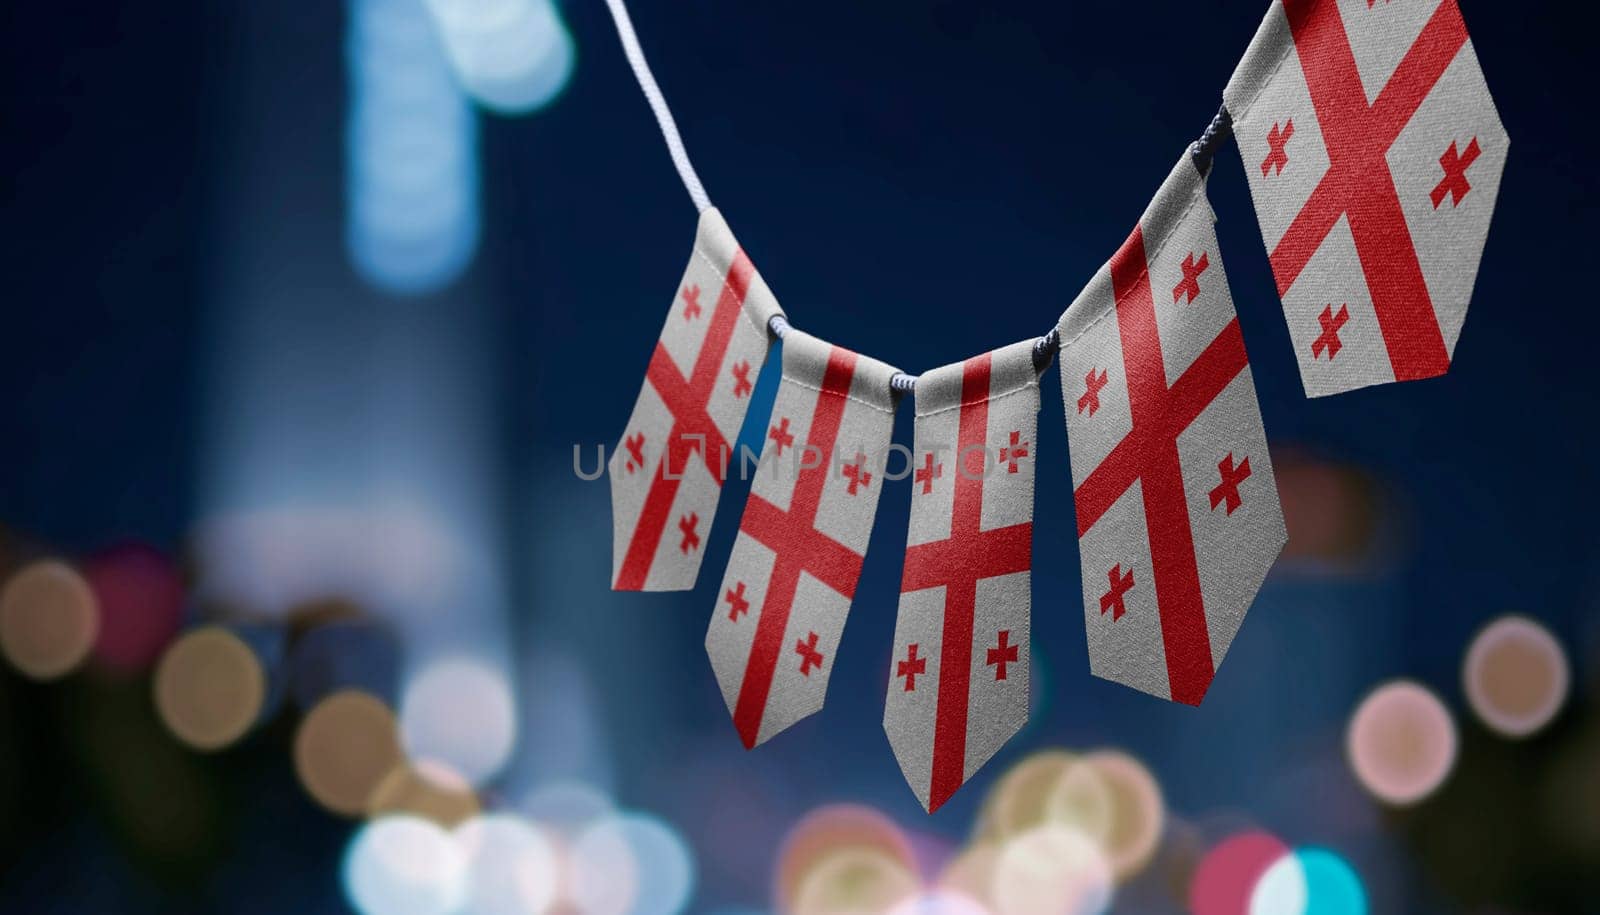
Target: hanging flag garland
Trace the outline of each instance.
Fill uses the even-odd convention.
[[[899,397],[915,393],[910,524],[883,726],[910,787],[930,812],[942,805],[1027,721],[1031,550],[1039,377],[1059,351],[1092,673],[1177,703],[1199,704],[1287,536],[1255,390],[1205,188],[1217,146],[1236,134],[1308,397],[1445,373],[1462,327],[1508,145],[1455,0],[1397,4],[1275,0],[1225,90],[1223,108],[1174,168],[1127,239],[1047,334],[914,377],[793,328],[701,186],[621,0],[607,0],[628,58],[701,219],[693,255],[675,296],[622,440],[610,463],[615,534],[613,588],[676,591],[694,586],[736,436],[773,337],[784,341],[782,378],[748,502],[707,630],[707,653],[740,737],[751,748],[820,709],[870,537]]]

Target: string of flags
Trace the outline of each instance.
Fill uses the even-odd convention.
[[[693,588],[736,438],[772,341],[782,338],[782,376],[746,506],[706,633],[707,654],[742,742],[752,748],[820,709],[865,557],[890,452],[893,413],[907,390],[915,402],[910,521],[883,723],[891,748],[911,788],[929,812],[939,809],[1027,720],[1031,549],[1040,378],[1058,351],[1079,542],[1085,623],[1092,673],[1164,699],[1199,705],[1286,537],[1264,426],[1205,191],[1215,148],[1230,135],[1237,141],[1308,397],[1447,372],[1464,320],[1508,145],[1455,0],[1395,4],[1341,0],[1274,0],[1223,93],[1224,107],[1200,141],[1178,160],[1128,237],[1045,334],[915,376],[795,329],[699,183],[620,0],[608,0],[626,51],[701,216],[696,238],[621,441],[609,464],[614,516],[613,588],[624,591]]]

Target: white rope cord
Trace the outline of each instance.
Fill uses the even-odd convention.
[[[646,62],[624,0],[605,0],[614,20],[626,56],[641,88],[654,113],[674,163],[689,194],[700,212],[710,207],[710,201],[690,161],[667,103]],[[1210,122],[1200,138],[1190,145],[1190,157],[1202,175],[1209,171],[1217,147],[1231,135],[1231,116],[1224,105]],[[1046,368],[1060,347],[1059,333],[1055,327],[1035,341],[1033,356],[1034,365],[1041,372]],[[890,378],[891,389],[900,392],[913,392],[918,376],[898,372]],[[792,326],[782,315],[774,315],[767,326],[774,337],[781,340]]]
[[[691,163],[671,112],[645,58],[630,17],[623,0],[607,0],[625,55],[654,114],[667,145],[673,162],[686,188],[698,211],[703,212],[711,206],[709,198]]]

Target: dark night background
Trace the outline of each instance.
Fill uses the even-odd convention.
[[[1562,846],[1551,818],[1600,818],[1594,799],[1552,814],[1545,775],[1594,740],[1597,558],[1593,353],[1600,317],[1587,292],[1597,195],[1591,32],[1574,7],[1460,1],[1512,146],[1468,318],[1447,377],[1305,399],[1234,146],[1221,150],[1209,189],[1275,458],[1283,467],[1336,467],[1358,479],[1370,512],[1360,561],[1331,565],[1291,551],[1268,581],[1202,708],[1169,706],[1087,674],[1066,448],[1055,369],[1043,383],[1034,572],[1035,711],[1028,727],[937,816],[924,815],[902,779],[879,726],[909,497],[903,481],[886,492],[825,711],[752,754],[739,747],[702,651],[705,622],[744,498],[737,483],[725,495],[697,590],[682,594],[612,594],[608,487],[572,478],[572,444],[615,443],[692,239],[696,219],[598,1],[562,6],[578,55],[570,85],[549,107],[522,117],[481,116],[482,244],[465,276],[440,293],[398,298],[373,289],[352,270],[344,240],[345,9],[339,4],[175,1],[7,3],[3,23],[3,328],[0,345],[0,525],[69,557],[132,539],[185,555],[221,470],[217,428],[248,420],[213,383],[229,366],[218,315],[249,309],[258,357],[283,356],[269,437],[280,488],[303,468],[309,500],[385,459],[384,444],[341,429],[340,418],[359,414],[390,323],[451,339],[451,359],[412,349],[410,386],[472,392],[470,412],[394,440],[446,445],[465,426],[480,446],[437,466],[487,493],[481,540],[505,575],[504,648],[516,662],[527,779],[581,778],[681,828],[698,862],[693,912],[767,905],[776,844],[793,820],[825,801],[869,803],[916,833],[961,839],[989,786],[1012,762],[1043,746],[1123,746],[1151,767],[1173,814],[1202,825],[1228,817],[1341,852],[1366,882],[1377,912],[1592,912],[1596,853]],[[637,2],[634,21],[708,191],[798,327],[915,372],[1043,332],[1123,238],[1178,155],[1207,123],[1264,3],[753,3]],[[345,912],[337,867],[352,826],[317,809],[295,785],[288,712],[223,753],[196,755],[164,739],[147,705],[148,683],[83,676],[36,685],[8,670],[0,679],[0,911]],[[1356,701],[1395,676],[1419,679],[1443,697],[1461,727],[1462,761],[1440,794],[1410,811],[1386,812],[1365,799],[1342,760],[1342,730]],[[1518,744],[1491,737],[1463,704],[1461,654],[1486,621],[1513,610],[1539,619],[1562,641],[1574,671],[1568,707],[1545,733]],[[557,686],[576,678],[587,698],[592,755],[554,753]],[[139,823],[172,823],[129,797],[186,798],[180,837],[143,842]],[[303,400],[318,420],[302,440],[292,420]],[[911,411],[900,410],[895,440],[910,441]]]

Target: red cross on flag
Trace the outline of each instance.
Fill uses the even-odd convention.
[[[1380,383],[1433,377],[1447,371],[1465,317],[1509,142],[1494,105],[1455,0],[1275,0],[1224,92],[1308,396],[1320,396]]]
[[[1023,342],[921,375],[916,386],[915,454],[918,473],[912,491],[910,523],[884,719],[886,734],[908,784],[929,813],[937,809],[1027,721],[1029,687],[1030,570],[1036,419],[1040,395],[1031,342]]]
[[[706,647],[717,680],[744,745],[750,749],[822,708],[829,678],[871,534],[898,395],[890,389],[893,367],[791,329],[782,345],[782,375],[759,465],[707,632]]]
[[[769,347],[768,319],[783,312],[717,210],[711,207],[702,213],[691,258],[673,298],[627,427],[609,463],[614,525],[613,589],[639,591],[687,590],[694,585],[736,438]]]
[[[1252,377],[1217,244],[1204,179],[1187,157],[1178,163],[1127,240],[1062,316],[1061,364],[1078,529],[1089,656],[1093,674],[1187,705],[1199,704],[1286,536]],[[1186,276],[1199,285],[1191,301]],[[1208,269],[1192,276],[1202,259]],[[1166,295],[1176,285],[1184,295]]]

